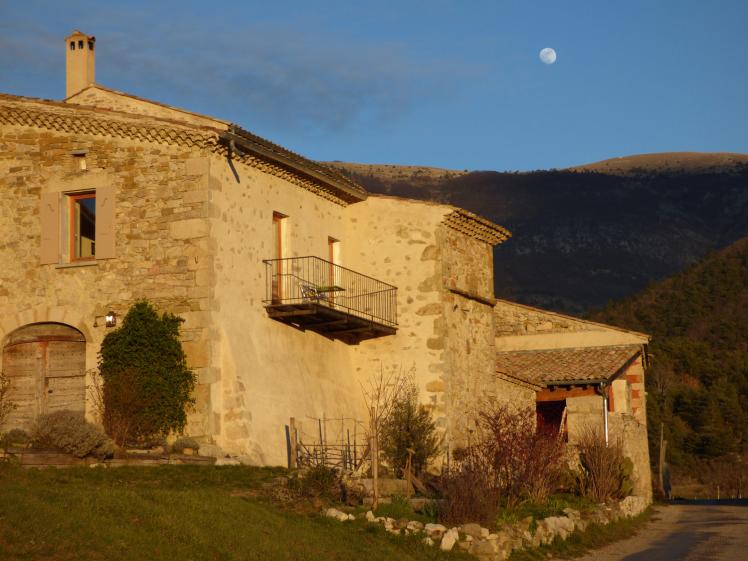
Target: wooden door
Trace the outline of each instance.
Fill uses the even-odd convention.
[[[80,332],[69,326],[61,324],[34,324],[15,331],[7,338],[2,355],[2,368],[10,383],[9,399],[18,406],[10,415],[3,429],[18,428],[28,429],[38,415],[63,409],[83,411],[85,407],[85,340]]]

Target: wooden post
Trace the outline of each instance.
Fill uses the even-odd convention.
[[[378,481],[378,435],[376,417],[376,411],[375,407],[372,407],[370,413],[370,434],[371,441],[370,445],[371,449],[371,464],[373,483],[373,498],[372,511],[378,507],[379,494]]]
[[[358,469],[358,465],[357,444],[356,423],[355,419],[354,421],[354,432],[353,445],[354,443],[353,450],[353,454],[354,470]]]
[[[322,420],[318,419],[319,438],[320,444],[320,454],[322,461],[323,465],[325,462],[324,441],[322,424]]]
[[[295,420],[292,416],[289,423],[290,433],[290,468],[295,469],[298,467],[297,462],[298,455],[297,446],[297,438],[298,438]]]
[[[347,455],[348,469],[352,469],[351,470],[355,469],[353,463],[351,452],[351,447],[350,430],[346,428],[347,436],[347,449],[346,447]]]
[[[408,455],[407,457],[405,469],[407,486],[406,491],[406,497],[410,498],[412,494],[412,458],[414,451],[410,447],[407,451]]]
[[[664,462],[665,458],[664,449],[664,424],[662,421],[661,424],[659,454],[658,481],[659,491],[662,496],[666,495],[665,494],[664,489]]]

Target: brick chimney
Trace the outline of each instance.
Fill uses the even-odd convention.
[[[76,30],[65,39],[66,58],[66,98],[72,96],[95,82],[95,37],[86,35]]]

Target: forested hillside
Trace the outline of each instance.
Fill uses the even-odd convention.
[[[609,160],[572,169],[516,173],[487,171],[473,172],[402,166],[332,163],[374,192],[450,203],[471,210],[509,229],[514,237],[496,248],[494,258],[496,296],[568,313],[581,314],[638,292],[656,280],[665,279],[748,234],[748,155],[672,153],[634,156]]]
[[[677,473],[704,477],[703,470],[719,458],[736,477],[742,476],[748,484],[748,467],[745,463],[748,444],[748,238],[744,238],[677,275],[653,285],[637,295],[606,307],[590,316],[596,320],[652,334],[652,363],[647,377],[648,411],[652,457],[657,458],[660,422],[664,423],[664,433],[668,443],[668,458]]]

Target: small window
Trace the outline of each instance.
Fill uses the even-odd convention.
[[[73,41],[71,41],[69,46],[71,51],[74,51],[75,49],[75,42]]]
[[[78,49],[81,50],[84,48],[84,44],[83,40],[79,40],[78,43]]]
[[[70,195],[70,204],[69,220],[70,230],[70,261],[94,259],[96,254],[95,246],[96,224],[96,196],[94,192]]]
[[[93,41],[88,41],[88,49],[92,51],[93,49],[94,51],[94,45]]]

